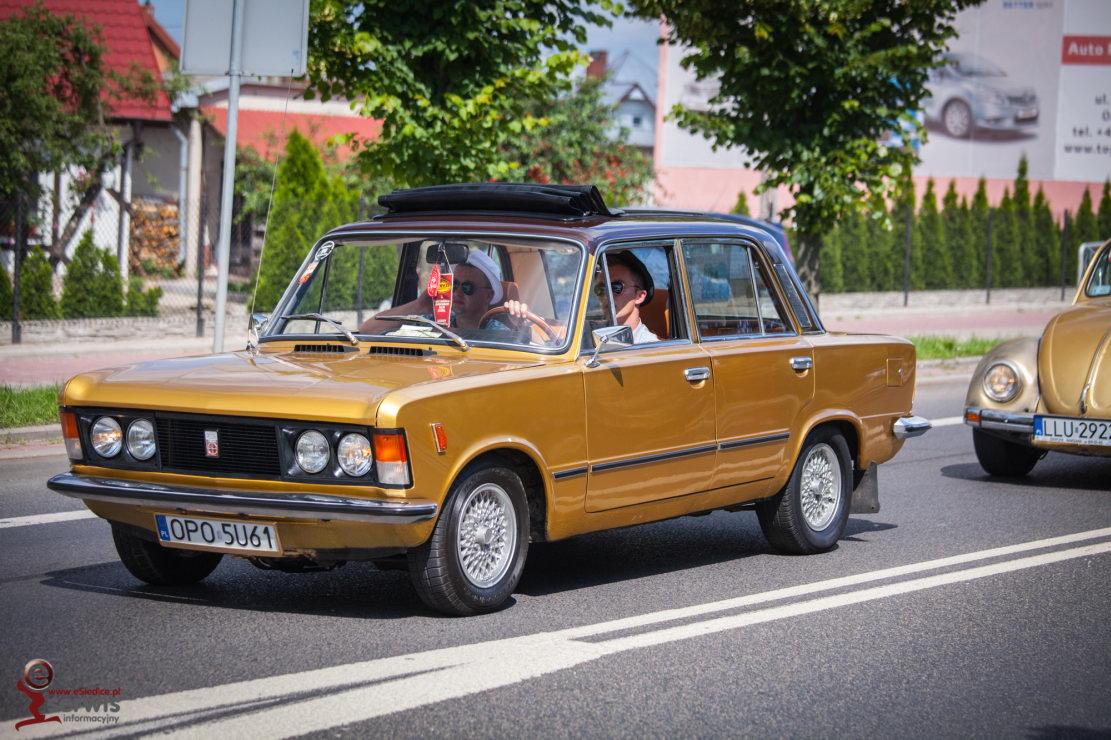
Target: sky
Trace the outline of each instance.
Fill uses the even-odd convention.
[[[625,19],[617,19],[611,28],[594,27],[588,28],[588,41],[584,51],[606,50],[611,65],[622,59],[626,60],[619,76],[622,81],[637,82],[650,96],[655,97],[656,89],[657,48],[658,24],[654,22]],[[181,41],[185,0],[148,0],[154,8],[155,18],[180,45]]]

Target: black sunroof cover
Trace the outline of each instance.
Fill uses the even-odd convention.
[[[431,186],[411,189],[401,189],[379,197],[378,202],[392,214],[427,212],[467,212],[476,211],[510,213],[514,212],[563,216],[616,215],[609,210],[595,185],[553,185],[502,183],[474,183]]]

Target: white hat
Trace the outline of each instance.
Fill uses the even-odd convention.
[[[503,296],[503,290],[502,283],[498,275],[498,270],[494,261],[484,252],[471,250],[469,253],[465,263],[478,269],[486,276],[492,289],[492,297],[489,305],[496,305],[501,303]]]

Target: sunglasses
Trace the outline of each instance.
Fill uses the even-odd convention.
[[[455,284],[454,288],[464,295],[469,296],[474,294],[476,290],[492,290],[492,288],[485,286],[479,286],[475,284],[475,282],[467,280]]]
[[[623,281],[618,280],[610,283],[610,288],[614,295],[619,295],[624,291],[627,286]],[[604,294],[605,290],[603,285],[599,283],[594,285],[593,291],[596,296],[600,297]],[[628,287],[639,289],[643,289],[640,285],[630,284]]]

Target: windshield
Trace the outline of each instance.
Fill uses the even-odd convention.
[[[974,55],[959,55],[951,57],[951,62],[957,69],[961,75],[972,77],[1005,77],[1006,73],[1002,69],[985,59]]]
[[[387,337],[423,342],[509,346],[550,351],[566,346],[583,258],[581,246],[563,242],[491,237],[440,237],[373,240],[355,238],[322,241],[293,281],[267,336],[317,335],[343,337],[341,329],[315,315],[340,323],[360,338]]]
[[[1091,297],[1103,297],[1111,295],[1111,246],[1107,246],[1100,254],[1095,257],[1096,263],[1086,290],[1086,296]]]

